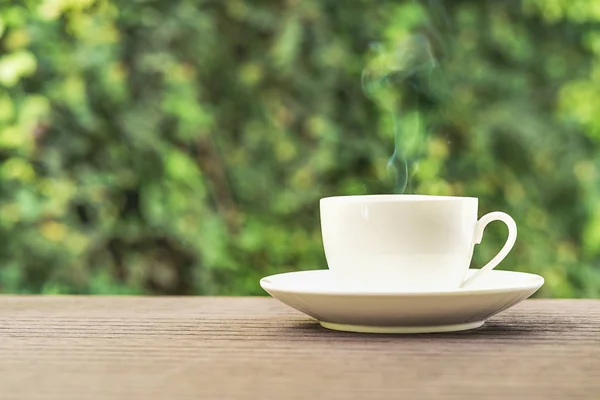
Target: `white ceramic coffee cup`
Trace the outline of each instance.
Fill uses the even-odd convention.
[[[516,223],[508,214],[501,212],[492,212],[478,219],[478,198],[414,195],[367,195],[330,197],[321,199],[320,204],[322,235],[327,262],[335,277],[346,284],[373,290],[429,291],[456,289],[471,282],[483,273],[496,267],[508,254],[516,241],[517,233]],[[496,220],[504,222],[508,228],[508,239],[498,254],[467,282],[465,280],[471,261],[475,244],[480,244],[486,224]]]

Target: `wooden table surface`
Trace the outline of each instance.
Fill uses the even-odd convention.
[[[600,300],[529,300],[493,318],[481,329],[457,333],[402,336],[346,333],[324,330],[313,320],[269,298],[162,297],[0,297],[0,399],[302,399],[315,398],[340,399],[458,399],[513,398],[542,399],[600,399]]]

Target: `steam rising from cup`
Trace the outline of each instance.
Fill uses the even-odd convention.
[[[368,61],[361,78],[363,91],[376,105],[381,110],[390,114],[392,122],[394,139],[394,151],[388,161],[387,168],[394,179],[394,192],[399,193],[404,193],[409,185],[411,177],[414,173],[419,161],[425,150],[428,135],[421,109],[421,98],[427,94],[430,86],[432,73],[438,65],[429,41],[423,34],[414,34],[407,37],[389,47],[379,43],[372,45],[372,56]]]

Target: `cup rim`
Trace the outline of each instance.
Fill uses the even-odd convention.
[[[363,201],[374,202],[405,202],[428,201],[463,201],[467,200],[472,201],[478,201],[478,197],[458,196],[421,195],[415,194],[376,194],[372,195],[341,195],[324,197],[320,199],[320,202],[342,201],[349,202],[359,202]]]

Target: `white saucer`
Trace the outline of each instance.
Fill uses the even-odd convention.
[[[335,282],[330,270],[313,270],[278,274],[261,279],[260,284],[265,291],[285,304],[318,320],[323,327],[335,330],[374,333],[416,333],[457,331],[477,328],[483,325],[488,318],[520,302],[535,293],[544,283],[544,278],[534,274],[507,271],[493,270],[476,280],[469,288],[446,291],[424,292],[379,292],[356,290],[350,290]],[[478,270],[470,270],[470,275]]]

